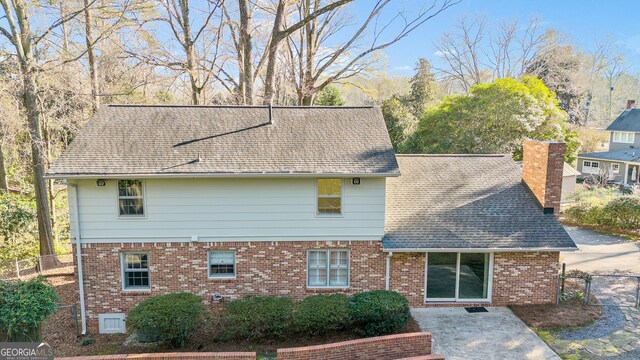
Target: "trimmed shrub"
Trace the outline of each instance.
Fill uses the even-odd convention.
[[[375,336],[387,334],[396,333],[405,328],[410,316],[410,312],[409,303],[407,299],[395,291],[375,290],[360,293],[352,296],[349,300],[349,304],[350,317],[355,331],[367,336]]]
[[[152,297],[142,302],[129,312],[127,319],[127,325],[138,332],[141,338],[150,339],[154,339],[162,341],[173,347],[183,347],[186,343],[190,334],[202,319],[204,314],[204,308],[201,297],[195,295],[190,293],[183,292]]]
[[[20,281],[14,282],[0,281],[0,329],[8,339],[0,339],[0,341],[9,341],[36,342],[41,340],[41,336],[40,325],[45,318],[54,312],[58,298],[53,287],[42,277],[40,276],[28,281]]]
[[[298,303],[296,309],[294,316],[294,328],[297,333],[313,336],[320,335],[324,335],[330,332],[340,330],[346,328],[349,323],[349,315],[348,296],[341,294],[336,294],[326,295],[322,294],[308,297]]]
[[[578,201],[575,204],[564,210],[563,214],[571,222],[588,225],[602,226],[620,230],[635,229],[640,228],[640,196],[634,195],[628,195],[622,196],[616,195],[612,195],[608,191],[582,191],[573,197]]]
[[[233,338],[255,339],[262,338],[281,338],[291,332],[293,321],[294,302],[291,298],[270,296],[247,296],[241,299],[231,301],[225,304],[222,314],[222,323],[224,327],[224,337]]]
[[[612,200],[605,205],[602,209],[602,216],[600,220],[600,225],[610,226],[621,229],[635,229],[640,228],[640,197],[636,196],[623,196]]]

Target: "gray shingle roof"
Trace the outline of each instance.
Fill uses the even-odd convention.
[[[571,176],[578,176],[582,174],[579,171],[569,164],[565,162],[563,168],[563,175],[564,177]]]
[[[274,124],[268,124],[268,109],[264,107],[210,106],[140,106],[112,105],[102,107],[80,132],[72,143],[47,172],[50,177],[141,175],[150,176],[180,174],[199,174],[203,176],[257,174],[279,175],[296,174],[344,174],[399,175],[397,163],[380,109],[373,107],[273,107]]]
[[[605,130],[612,131],[619,131],[636,132],[640,132],[640,109],[627,109],[622,112]]]
[[[619,150],[602,152],[598,152],[579,154],[578,157],[581,158],[600,159],[604,160],[619,161],[640,162],[640,149],[629,149],[625,150]]]
[[[521,181],[522,168],[508,155],[398,155],[401,177],[387,179],[387,198],[384,248],[389,250],[414,249],[545,249],[576,248],[575,244],[553,214],[544,214],[537,201]]]

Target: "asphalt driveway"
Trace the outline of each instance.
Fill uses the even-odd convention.
[[[561,260],[567,264],[567,269],[577,269],[593,273],[625,273],[640,274],[640,242],[635,241],[622,237],[607,234],[587,229],[569,226],[564,227],[577,245],[579,249],[578,251],[561,253]]]
[[[560,359],[556,353],[514,314],[507,307],[487,307],[488,312],[478,313],[468,313],[463,307],[438,307],[434,308],[415,308],[410,311],[423,331],[431,332],[433,337],[433,353],[444,355],[447,360],[493,360],[516,359],[520,360],[529,359],[541,360],[548,359]]]

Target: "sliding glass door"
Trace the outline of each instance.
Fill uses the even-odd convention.
[[[428,253],[426,271],[426,292],[425,297],[427,302],[455,302],[488,301],[490,294],[491,262],[491,253],[452,253]]]

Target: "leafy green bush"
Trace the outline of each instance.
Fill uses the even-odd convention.
[[[356,331],[367,336],[374,336],[400,332],[405,327],[410,317],[410,310],[408,300],[397,292],[380,290],[374,290],[360,293],[352,296],[349,301],[350,317]]]
[[[200,297],[190,293],[183,292],[152,297],[142,302],[129,312],[127,319],[127,325],[138,332],[142,337],[150,339],[154,338],[164,342],[173,347],[183,347],[186,343],[190,334],[202,318],[204,314],[204,308]]]
[[[291,331],[293,322],[294,301],[290,298],[270,296],[248,296],[241,299],[231,301],[225,304],[222,314],[222,323],[225,330],[224,332],[226,337],[233,338],[255,339],[260,338],[281,338],[287,335]]]
[[[299,334],[314,335],[324,335],[330,332],[345,328],[349,323],[349,314],[348,297],[342,294],[333,294],[329,295],[316,295],[308,297],[298,303],[296,309],[294,316],[294,328]]]
[[[58,298],[53,287],[41,276],[28,281],[20,281],[14,282],[0,281],[0,329],[13,341],[41,341],[40,325],[45,318],[54,312]]]
[[[622,230],[631,229],[636,229],[640,227],[640,196],[634,195],[627,195],[621,196],[611,189],[599,189],[595,190],[587,190],[579,191],[571,198],[577,202],[564,210],[563,214],[569,221],[582,224],[589,225],[603,226]]]

